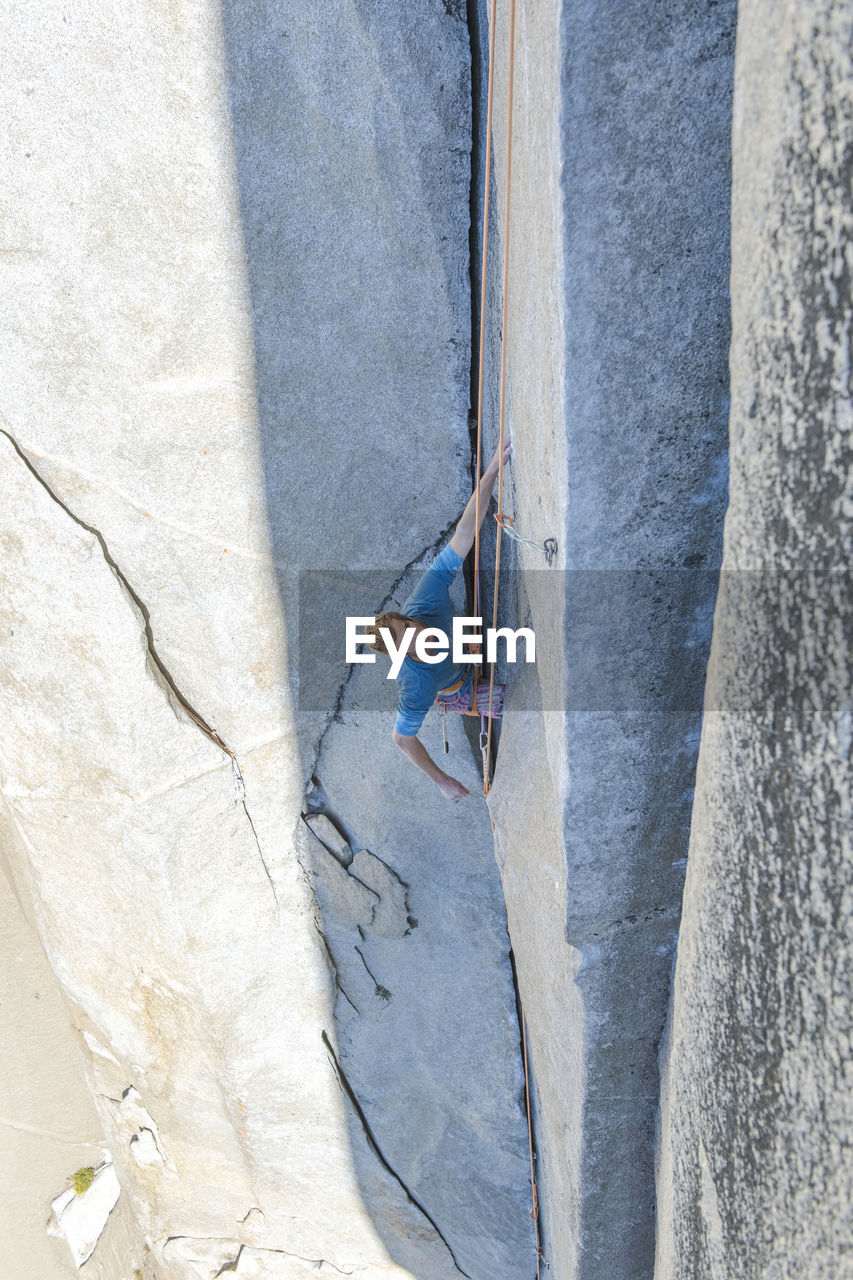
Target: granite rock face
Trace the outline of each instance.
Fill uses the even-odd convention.
[[[472,792],[453,806],[392,744],[395,697],[384,664],[345,666],[343,616],[399,607],[455,523],[470,491],[471,276],[476,284],[484,209],[469,235],[470,181],[483,175],[488,2],[351,0],[299,7],[268,0],[88,8],[14,3],[3,97],[6,137],[0,445],[0,854],[60,984],[97,1114],[87,1109],[86,1154],[108,1147],[121,1191],[86,1267],[101,1280],[124,1280],[130,1258],[144,1280],[357,1275],[369,1280],[529,1280],[535,1269],[517,994],[526,1012],[544,1261],[553,1280],[838,1280],[852,1189],[843,1164],[850,1000],[836,945],[849,914],[850,584],[850,4],[741,5],[736,95],[730,511],[722,540],[728,461],[729,175],[735,0],[654,9],[636,0],[549,6],[518,0],[511,232],[504,218],[508,6],[497,33],[484,454],[497,440],[502,248],[510,234],[508,424],[516,444],[502,506],[533,543],[557,542],[557,558],[504,541],[499,623],[535,626],[538,664],[498,670],[508,688],[488,809],[481,802],[476,728],[451,716],[449,758],[434,714],[420,732],[426,749]],[[495,525],[486,519],[482,546],[483,607],[490,614]],[[685,892],[660,1118],[660,1053]]]
[[[363,571],[371,611],[405,589],[459,514],[468,492],[470,79],[468,30],[456,5],[341,2],[317,8],[200,3],[173,8],[126,3],[119,12],[18,6],[4,87],[10,219],[4,258],[2,474],[2,799],[17,836],[10,851],[67,1002],[116,1172],[160,1280],[259,1275],[527,1276],[531,1257],[527,1155],[517,1018],[503,904],[487,815],[465,820],[394,747],[379,667],[345,684],[342,620],[322,591],[300,592],[303,570],[339,578]],[[460,730],[453,755],[475,788],[474,760]],[[309,699],[300,676],[335,644],[339,661],[317,666]]]
[[[850,379],[853,108],[852,6],[848,3],[770,4],[752,0],[740,7],[735,85],[732,303],[731,496],[709,674],[663,1096],[659,1175],[658,1280],[749,1280],[796,1275],[818,1280],[848,1276],[852,1197],[850,1100],[851,682],[853,603],[850,574],[853,446]]]
[[[519,0],[517,11],[508,337],[508,415],[515,451],[503,504],[521,534],[540,544],[552,536],[560,547],[552,568],[535,550],[502,542],[501,622],[518,626],[529,616],[537,635],[537,668],[507,670],[506,714],[490,802],[531,1052],[545,1255],[555,1274],[568,1280],[647,1280],[653,1269],[655,1219],[654,1134],[658,1094],[658,1045],[666,1014],[678,924],[726,488],[729,172],[734,3],[655,7],[637,3],[538,5]],[[486,430],[489,449],[496,436],[505,179],[507,12],[499,5],[488,321]],[[480,50],[486,53],[488,4],[480,3]]]
[[[153,1280],[148,1250],[126,1196],[113,1206],[102,1201],[102,1187],[85,1199],[85,1208],[57,1227],[57,1239],[45,1231],[52,1202],[67,1189],[76,1170],[98,1166],[104,1161],[103,1130],[85,1076],[83,1063],[59,984],[50,968],[34,926],[25,883],[17,884],[10,863],[21,864],[23,851],[12,852],[19,841],[4,808],[0,807],[0,1008],[3,1022],[0,1037],[0,1114],[3,1118],[3,1164],[0,1176],[0,1216],[6,1268],[9,1275],[38,1276],[40,1280],[72,1280],[78,1274],[73,1255],[73,1241],[82,1245],[81,1232],[96,1234],[97,1246],[85,1267],[94,1280],[112,1280],[130,1270],[136,1280]]]

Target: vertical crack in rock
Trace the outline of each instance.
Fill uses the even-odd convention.
[[[426,1209],[414,1195],[403,1180],[392,1167],[381,1150],[364,1112],[339,1062],[327,1033],[323,1030],[321,1037],[326,1047],[334,1071],[342,1090],[348,1098],[361,1123],[368,1142],[381,1164],[399,1185],[410,1202],[423,1216],[432,1227],[446,1247],[455,1267],[467,1280],[471,1280],[470,1276],[460,1267],[452,1248],[436,1223]]]
[[[348,994],[340,982],[338,966],[335,960],[327,939],[322,929],[315,918],[314,925],[323,943],[331,967],[336,988],[346,999],[356,1013],[360,1016],[360,1011]]]
[[[354,949],[360,957],[366,971],[373,982],[375,987],[375,992],[378,997],[384,1000],[390,1000],[392,996],[392,992],[383,985],[379,983],[369,966],[363,953],[359,947],[355,944]]]
[[[75,514],[48,484],[11,433],[3,427],[0,432],[7,438],[24,464],[51,499],[70,519],[96,539],[106,562],[137,609],[142,619],[149,665],[170,698],[176,702],[192,722],[231,760],[236,792],[250,826],[262,865],[270,884],[277,907],[280,903],[245,799],[245,786],[241,767],[235,753],[182,693],[157,650],[149,610],[113,557],[102,533]]]
[[[471,475],[475,474],[476,428],[476,416],[478,399],[479,357],[480,289],[481,254],[479,236],[480,210],[480,190],[483,179],[480,161],[480,136],[482,121],[482,71],[479,54],[479,21],[478,0],[466,0],[470,58],[471,112],[470,184],[469,189],[469,284],[471,335],[469,435],[471,448]]]
[[[271,888],[276,906],[279,907],[279,901],[274,883],[267,863],[264,857],[259,838],[253,821],[250,814],[243,794],[240,798],[241,805],[249,824],[256,846],[261,863]],[[235,778],[239,771],[241,786],[242,784],[242,772],[235,756],[231,755],[235,768]]]
[[[528,1079],[529,1071],[528,1067],[520,1104],[525,1115],[525,1121],[528,1128],[534,1177],[539,1166],[539,1161],[534,1118],[535,1112]],[[516,1011],[519,1033],[519,1055],[523,1067],[525,1038],[524,1023],[524,1012],[521,998],[514,952],[510,940],[509,958],[514,990]],[[531,1219],[535,1219],[535,1223],[538,1233],[541,1253],[544,1259],[544,1240],[540,1208],[537,1197],[534,1201],[536,1213],[531,1207]],[[531,1184],[531,1196],[534,1189]]]
[[[480,56],[481,32],[478,0],[466,0],[466,13],[469,36],[471,65],[472,131],[469,233],[469,264],[471,327],[471,359],[469,423],[471,484],[473,488],[477,478],[477,421],[480,369],[479,345],[481,316],[482,256],[480,237],[480,202],[485,166],[481,161],[480,136],[484,123],[483,67]],[[519,1041],[519,1058],[524,1062],[524,1014],[513,947],[507,920],[508,953],[513,985]],[[533,1099],[529,1096],[529,1086],[526,1078],[520,1102],[526,1121],[529,1114],[529,1139],[532,1151],[534,1172],[538,1167],[538,1155],[534,1119]],[[477,737],[472,723],[466,719],[464,723],[467,738],[477,770],[481,770],[481,759]],[[473,568],[466,577],[469,600],[473,606]],[[544,1241],[540,1215],[537,1220],[541,1250]],[[485,446],[485,432],[481,435],[481,449]],[[484,382],[483,407],[485,412],[486,387]],[[505,893],[501,876],[502,891],[506,910]],[[480,607],[482,612],[482,573]],[[482,234],[486,234],[489,228],[483,226]]]

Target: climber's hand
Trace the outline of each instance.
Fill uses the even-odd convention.
[[[510,436],[505,436],[503,457],[504,465],[509,463],[512,453],[512,442]],[[489,464],[488,470],[492,473],[497,473],[499,464],[498,463],[499,452],[500,446],[498,445]]]
[[[470,795],[470,792],[457,780],[445,774],[442,779],[437,780],[437,784],[442,792],[447,798],[455,800],[464,798]]]
[[[450,541],[450,547],[457,555],[464,559],[470,551],[475,539],[477,505],[479,505],[479,516],[481,525],[486,514],[495,484],[499,474],[499,448],[493,456],[482,476],[478,487],[471,496],[458,523],[454,534]],[[511,439],[504,437],[504,462],[509,461],[512,453]]]

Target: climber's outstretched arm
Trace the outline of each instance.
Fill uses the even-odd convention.
[[[474,543],[476,523],[476,489],[467,504],[450,543],[451,548],[464,560]],[[480,510],[480,524],[482,524],[498,474],[498,451],[496,451],[482,475],[479,486],[480,496],[479,504]],[[504,450],[504,464],[508,464],[512,451],[511,440],[505,437]]]
[[[444,795],[451,799],[463,798],[471,794],[462,784],[442,771],[433,761],[416,735],[407,735],[399,733],[395,730],[392,735],[394,742],[413,762],[419,768],[438,785]]]

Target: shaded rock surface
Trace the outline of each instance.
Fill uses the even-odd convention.
[[[468,498],[470,74],[474,74],[475,182],[483,166],[486,1],[464,5],[351,0],[297,9],[269,0],[71,13],[51,0],[37,15],[18,3],[3,106],[10,152],[0,429],[2,849],[64,993],[98,1113],[122,1191],[86,1269],[108,1280],[144,1237],[143,1280],[307,1275],[521,1280],[534,1272],[523,1079],[508,925],[528,1030],[545,1264],[561,1280],[648,1280],[654,1265],[654,1141],[661,1042],[678,928],[727,481],[729,134],[735,4],[518,6],[507,413],[516,448],[502,503],[525,537],[558,542],[556,563],[505,541],[500,622],[536,627],[538,666],[498,671],[508,689],[489,814],[479,802],[479,759],[472,724],[452,719],[448,760],[434,714],[420,733],[429,751],[471,789],[471,803],[450,806],[390,741],[395,697],[383,663],[344,670],[342,615],[401,606]],[[840,549],[849,543],[849,212],[850,5],[742,7],[736,113],[732,502],[714,644],[664,1094],[658,1173],[657,1280],[839,1275],[839,1241],[851,1203],[842,1110],[850,1000],[834,946],[845,919],[843,837],[849,830],[849,586]],[[497,436],[507,52],[504,11],[498,34],[484,453]],[[492,519],[483,534],[484,608],[491,609]]]
[[[57,4],[13,11],[16,41],[4,87],[16,253],[5,258],[2,472],[2,795],[20,846],[14,856],[86,1056],[88,1077],[124,1194],[152,1248],[158,1276],[347,1274],[432,1277],[528,1275],[531,1248],[518,1029],[503,907],[487,819],[444,818],[444,799],[391,744],[392,711],[360,713],[343,687],[343,620],[322,595],[300,596],[301,571],[368,572],[370,609],[406,586],[458,516],[468,493],[468,342],[469,42],[460,13],[438,0],[416,7],[339,2],[320,13],[269,4],[69,11]],[[350,851],[341,861],[301,814],[327,809]],[[307,702],[300,698],[300,676],[332,643],[339,647]]]
[[[536,628],[537,668],[507,668],[508,692],[490,804],[531,1051],[545,1253],[554,1273],[564,1278],[646,1280],[652,1274],[655,1224],[654,1130],[658,1096],[658,1045],[666,1014],[678,923],[726,489],[729,167],[734,3],[669,6],[618,3],[542,6],[518,0],[509,299],[508,417],[515,451],[503,501],[519,532],[539,544],[556,537],[560,555],[549,570],[542,553],[502,541],[501,622]],[[486,383],[486,456],[496,440],[505,183],[507,12],[498,18]],[[480,58],[487,51],[489,5],[478,4]],[[489,531],[483,565],[494,563]]]
[[[715,621],[666,1068],[660,1146],[657,1280],[808,1276],[810,1280],[851,1275],[851,964],[851,666],[853,611],[850,573],[853,446],[850,373],[853,110],[852,6],[848,3],[770,4],[755,0],[740,7],[735,85],[732,296],[731,502],[725,525],[725,554]]]

